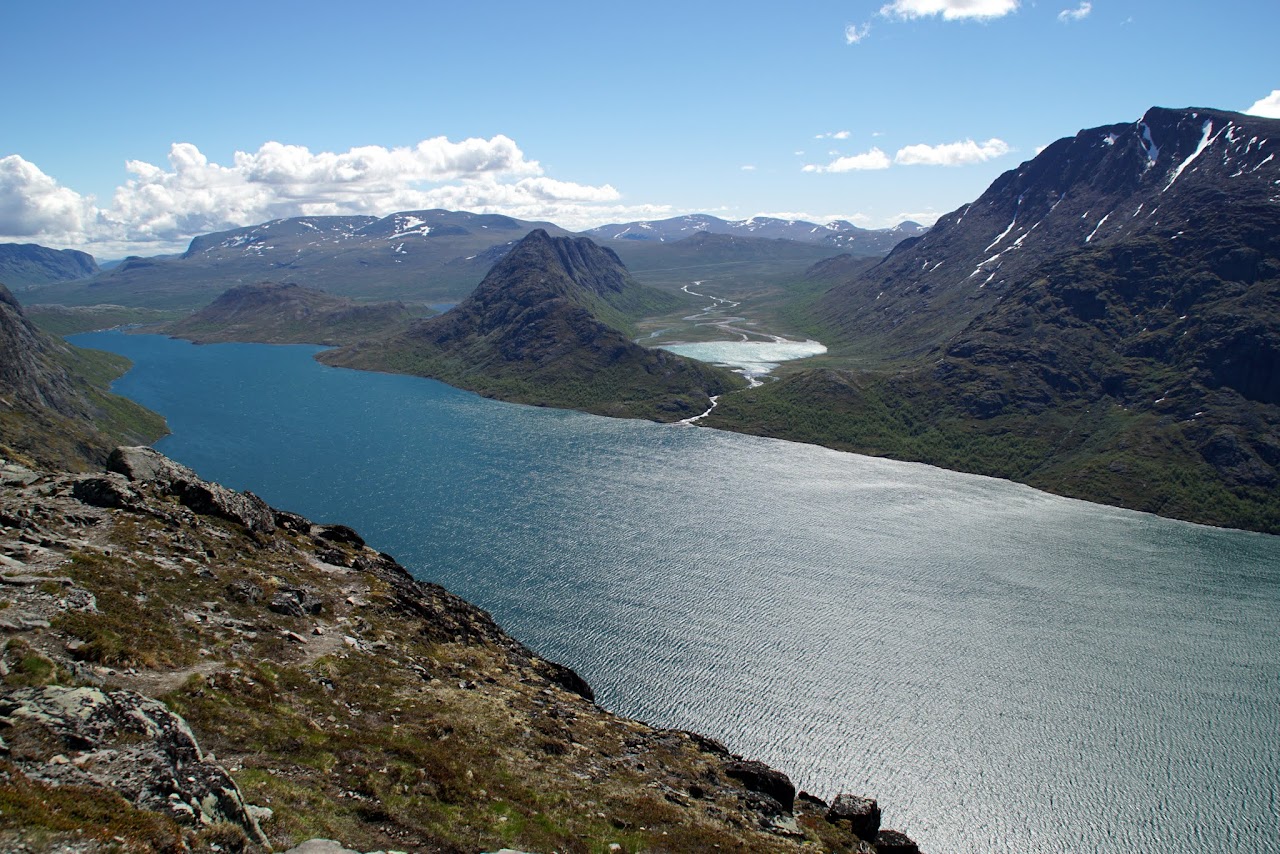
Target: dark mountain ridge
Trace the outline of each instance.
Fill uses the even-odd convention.
[[[0,280],[17,290],[57,282],[87,278],[99,273],[99,266],[92,255],[76,250],[55,250],[36,244],[0,243]]]
[[[680,296],[640,285],[631,278],[615,253],[585,238],[553,237],[541,229],[532,232],[499,261],[471,295],[445,314],[414,323],[406,333],[387,339],[368,341],[318,356],[327,364],[425,375],[490,396],[521,402],[580,409],[603,414],[674,421],[706,410],[708,398],[741,384],[734,374],[663,351],[643,348],[631,341],[631,324],[637,317],[670,311],[683,303]]]
[[[1280,203],[1280,168],[1273,151],[1280,143],[1280,121],[1212,110],[1152,108],[1140,121],[1080,131],[998,178],[978,200],[942,218],[928,234],[902,244],[881,263],[828,290],[811,308],[814,321],[862,370],[810,372],[723,401],[710,423],[1006,477],[1056,492],[1213,524],[1280,532]]]
[[[280,283],[263,282],[229,289],[208,306],[186,318],[159,329],[166,334],[202,343],[237,341],[241,342],[282,344],[295,343],[338,345],[369,337],[391,334],[407,327],[414,317],[402,302],[360,303],[290,282]]]
[[[925,235],[902,243],[877,268],[833,289],[818,304],[816,311],[840,336],[861,341],[862,347],[888,356],[911,356],[938,347],[939,341],[957,333],[1014,287],[1030,280],[1049,257],[1111,246],[1146,236],[1163,241],[1185,240],[1179,248],[1210,242],[1219,229],[1242,229],[1238,244],[1203,249],[1201,261],[1212,269],[1222,263],[1251,263],[1242,259],[1254,252],[1266,255],[1274,237],[1274,178],[1280,164],[1271,158],[1280,141],[1276,121],[1210,109],[1150,109],[1140,121],[1079,131],[1076,136],[1057,140],[1033,159],[1001,175],[978,200],[942,217]],[[1225,261],[1233,252],[1243,251],[1240,262]]]

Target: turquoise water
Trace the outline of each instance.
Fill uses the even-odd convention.
[[[315,348],[188,344],[159,337],[96,333],[72,340],[125,354],[137,364],[115,389],[165,414],[174,433],[157,447],[207,476],[318,520],[348,523],[423,578],[435,580],[488,609],[519,639],[587,676],[606,707],[659,724],[701,730],[786,771],[802,787],[823,795],[849,790],[880,798],[887,823],[913,834],[929,854],[963,852],[1152,854],[1280,851],[1280,537],[1216,530],[1059,498],[1002,481],[698,428],[664,426],[492,402],[427,380],[327,368],[309,359]]]

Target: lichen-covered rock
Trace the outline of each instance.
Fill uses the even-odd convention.
[[[758,761],[750,760],[736,760],[729,763],[724,770],[727,775],[738,780],[749,790],[767,796],[779,804],[784,812],[790,813],[794,808],[795,790],[789,776]]]
[[[112,472],[99,475],[85,476],[72,483],[72,494],[78,500],[91,506],[107,508],[134,508],[142,505],[142,499],[130,484],[127,478],[118,473]]]
[[[849,794],[838,794],[827,811],[826,817],[829,822],[848,822],[853,833],[861,839],[870,842],[875,841],[880,830],[881,818],[881,811],[875,799]]]
[[[877,835],[875,841],[875,849],[878,854],[921,854],[920,850],[915,842],[903,833],[893,830],[884,830]]]
[[[174,496],[185,506],[197,513],[219,517],[240,523],[250,530],[260,533],[270,533],[276,529],[275,515],[272,508],[251,492],[236,492],[218,484],[204,481],[192,470],[169,459],[153,449],[146,447],[121,447],[113,451],[106,466],[109,470],[124,475],[132,481],[152,484],[163,493]]]
[[[239,827],[251,841],[267,842],[247,808],[235,782],[221,766],[205,758],[187,722],[159,702],[131,691],[53,685],[9,690],[0,696],[0,732],[8,749],[8,759],[31,779],[54,785],[76,785],[112,788],[137,808],[166,814],[185,826],[200,827],[226,821]]]

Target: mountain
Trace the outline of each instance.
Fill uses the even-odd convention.
[[[1152,109],[1136,122],[1093,128],[1054,143],[1033,159],[999,177],[979,199],[940,219],[925,235],[903,242],[881,263],[833,287],[811,306],[812,321],[826,330],[824,341],[845,357],[848,369],[798,373],[779,383],[726,399],[707,422],[1005,477],[1064,494],[1214,524],[1280,532],[1280,169],[1280,121],[1206,109]]]
[[[696,361],[633,344],[631,322],[638,317],[672,311],[683,304],[681,296],[636,284],[615,253],[585,238],[554,237],[538,228],[499,261],[470,296],[445,314],[414,323],[406,333],[322,353],[317,357],[327,364],[428,376],[493,397],[520,402],[579,409],[608,415],[675,421],[707,410],[709,397],[742,385],[738,376]]]
[[[93,256],[77,250],[54,250],[35,244],[0,243],[0,280],[17,289],[21,289],[58,282],[87,278],[98,273],[99,268]]]
[[[921,234],[928,229],[913,222],[905,222],[890,229],[873,230],[863,229],[843,220],[835,220],[822,225],[799,220],[786,220],[768,217],[754,217],[746,220],[728,221],[705,214],[696,214],[655,221],[641,221],[601,226],[582,233],[599,241],[644,242],[666,242],[680,240],[701,232],[742,237],[755,237],[817,244],[853,254],[883,254],[903,239]]]
[[[331,293],[365,299],[400,299],[421,302],[451,302],[461,298],[475,286],[496,259],[536,226],[560,235],[569,233],[551,224],[525,222],[504,216],[428,210],[396,213],[382,218],[367,216],[324,216],[291,218],[195,237],[183,255],[151,258],[132,257],[87,281],[47,286],[34,293],[27,301],[79,305],[107,303],[165,309],[201,307],[232,285],[288,278]]]
[[[361,303],[293,283],[264,283],[229,289],[203,309],[181,320],[158,329],[166,334],[200,343],[241,342],[282,344],[301,343],[336,345],[350,343],[364,338],[390,335],[406,328],[415,317],[401,302]]]
[[[118,356],[74,347],[44,332],[29,321],[9,290],[0,284],[0,454],[58,468],[79,468],[102,463],[118,441],[154,440],[166,433],[162,418],[132,402],[105,391],[108,384],[127,370],[128,361]]]

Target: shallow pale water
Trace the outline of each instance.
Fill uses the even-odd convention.
[[[818,355],[827,351],[826,346],[816,341],[810,340],[802,341],[779,340],[775,341],[720,341],[663,345],[661,349],[694,359],[735,369],[750,378],[760,377],[777,368],[781,362]]]
[[[1280,851],[1280,538],[1205,528],[1046,495],[1011,483],[700,428],[664,426],[491,402],[426,380],[326,368],[308,358],[316,348],[189,344],[157,337],[97,333],[72,340],[126,354],[138,365],[115,388],[166,415],[174,432],[157,447],[204,475],[320,520],[348,523],[408,567],[485,607],[518,638],[587,676],[605,706],[655,723],[703,731],[789,772],[798,785],[823,795],[849,790],[880,798],[887,824],[910,832],[930,854],[961,852],[1157,854],[1183,849],[1219,853]]]

